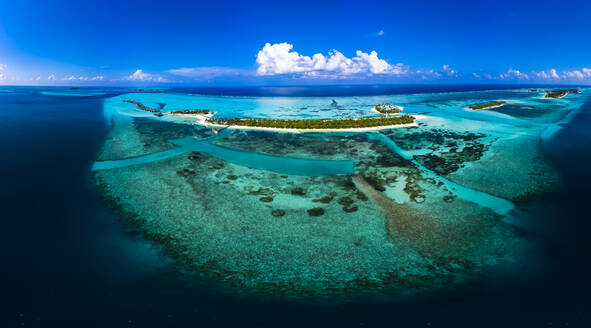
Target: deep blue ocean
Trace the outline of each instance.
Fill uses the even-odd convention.
[[[520,268],[520,273],[492,272],[467,285],[405,298],[401,300],[364,300],[345,302],[318,302],[265,299],[222,292],[205,283],[177,276],[175,266],[138,236],[128,232],[98,196],[92,183],[90,169],[108,131],[102,110],[102,100],[127,89],[101,88],[105,95],[81,97],[47,96],[39,93],[49,88],[2,87],[9,91],[0,95],[0,206],[2,222],[0,240],[2,267],[0,271],[1,293],[0,327],[247,327],[310,326],[367,327],[371,326],[406,327],[591,327],[591,237],[590,193],[591,179],[591,103],[586,103],[567,126],[545,145],[545,153],[558,170],[563,183],[560,189],[534,202],[526,209],[529,219],[520,228],[533,236],[536,244],[531,267]],[[459,91],[511,88],[516,86],[410,85],[406,86],[386,86],[203,88],[172,89],[177,92],[224,95],[257,96],[324,96],[369,95]]]

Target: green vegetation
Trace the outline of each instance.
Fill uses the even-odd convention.
[[[258,127],[275,128],[298,129],[336,129],[359,128],[365,128],[413,123],[416,119],[409,115],[374,118],[370,117],[355,119],[316,120],[290,120],[266,119],[230,118],[232,119],[220,118],[216,118],[208,119],[207,122],[215,124],[230,126],[239,126]]]
[[[497,102],[492,102],[484,104],[479,105],[475,105],[468,107],[473,110],[485,109],[503,106],[503,105],[507,103],[504,101],[495,101]]]
[[[559,90],[553,91],[547,90],[546,93],[545,98],[551,98],[556,99],[561,98],[567,95],[568,93],[568,91],[564,90]]]
[[[399,106],[397,106],[389,104],[377,104],[374,109],[378,112],[382,114],[393,114],[400,113],[402,110],[403,109]]]
[[[571,89],[557,90],[537,89],[531,89],[527,91],[534,92],[545,92],[545,98],[547,98],[558,99],[563,97],[570,93],[572,94],[576,94],[581,93],[581,91],[577,89]]]
[[[210,110],[204,109],[197,109],[193,110],[178,110],[169,112],[169,114],[210,114],[211,112]]]

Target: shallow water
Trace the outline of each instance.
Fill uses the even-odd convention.
[[[101,161],[94,164],[92,170],[104,170],[148,163],[162,160],[174,157],[189,152],[199,152],[229,162],[243,166],[285,174],[309,176],[318,176],[344,174],[354,174],[354,165],[352,161],[341,161],[311,160],[296,158],[283,157],[238,151],[214,145],[213,142],[230,134],[230,131],[224,130],[216,136],[202,140],[187,137],[169,141],[179,147],[173,149],[133,158],[114,161]]]
[[[264,259],[259,270],[272,275],[276,267],[298,273],[289,262],[283,264],[274,261],[300,259],[302,268],[342,278],[345,274],[339,267],[346,260],[364,264],[360,272],[388,272],[392,266],[406,265],[429,278],[433,273],[421,271],[421,261],[441,254],[424,252],[429,245],[449,245],[448,253],[477,263],[482,257],[504,259],[498,252],[491,253],[487,245],[525,246],[504,265],[482,262],[475,278],[456,273],[459,280],[443,289],[426,284],[422,292],[400,289],[349,300],[328,307],[312,300],[290,301],[253,296],[251,290],[215,284],[219,277],[200,278],[158,249],[159,242],[126,234],[121,227],[133,229],[105,210],[92,187],[90,169],[97,157],[107,129],[101,97],[65,102],[37,94],[38,90],[15,90],[19,98],[3,99],[0,112],[3,140],[19,140],[2,144],[4,190],[7,218],[3,247],[10,270],[2,275],[11,302],[3,310],[8,327],[23,323],[34,326],[127,325],[156,326],[194,322],[240,324],[249,321],[271,326],[288,316],[294,325],[424,324],[487,325],[509,319],[520,325],[577,324],[588,320],[588,304],[586,297],[588,268],[585,259],[588,244],[584,217],[588,183],[589,112],[586,106],[545,142],[539,136],[554,125],[545,119],[512,125],[513,118],[498,119],[496,115],[465,116],[461,107],[472,100],[445,100],[446,95],[429,95],[445,114],[414,99],[417,107],[430,107],[431,116],[419,130],[430,132],[412,139],[420,149],[407,149],[396,140],[409,137],[418,130],[383,132],[404,149],[398,158],[385,144],[359,135],[285,136],[274,138],[272,134],[240,133],[216,141],[216,146],[243,152],[312,160],[351,160],[373,188],[382,188],[402,206],[445,227],[443,235],[434,228],[431,241],[402,244],[388,239],[384,225],[388,210],[359,199],[344,177],[284,177],[263,168],[252,168],[204,154],[186,154],[151,163],[109,170],[124,209],[138,210],[145,219],[190,218],[197,213],[217,212],[218,218],[200,216],[202,221],[179,221],[195,235],[203,233],[214,243],[185,239],[196,247],[213,247],[195,253],[207,260],[221,254],[228,262],[218,262],[227,267],[240,267],[242,255]],[[120,148],[112,134],[114,154],[139,156],[175,148],[154,134],[158,130],[133,119],[121,128],[129,137]],[[432,183],[416,163],[450,182],[516,202],[518,209],[500,218],[482,206],[462,199],[462,193]],[[565,113],[583,104],[582,98],[564,98],[558,110]],[[458,252],[466,246],[453,237],[456,232],[471,245],[480,245],[476,252]],[[326,213],[316,218],[306,213],[313,206],[323,207]],[[390,256],[391,252],[414,256],[408,264]],[[509,174],[510,183],[480,184],[478,177],[486,176],[488,181],[504,181]],[[315,255],[330,261],[310,262],[314,247],[325,247]],[[194,207],[176,207],[192,195],[196,195]],[[535,175],[540,182],[533,185],[515,178]],[[542,146],[527,148],[531,155],[510,145],[535,144]],[[431,153],[436,156],[405,161],[404,157]],[[531,192],[526,201],[518,195],[525,185]],[[176,128],[167,141],[189,132]],[[481,139],[468,138],[466,131],[486,134]],[[337,192],[329,203],[312,202]],[[287,213],[278,219],[270,214],[275,208]],[[164,220],[157,230],[176,237],[174,230],[163,230]],[[431,133],[436,127],[460,133]],[[412,230],[404,230],[404,239],[413,238]],[[211,209],[198,209],[206,198]],[[558,178],[559,185],[541,188]],[[258,200],[264,197],[274,197],[270,203]],[[350,213],[343,210],[355,206],[359,209]],[[151,198],[150,188],[161,192]],[[489,97],[470,94],[469,99]],[[259,247],[252,248],[252,240],[258,240]],[[244,215],[237,222],[235,212]],[[312,315],[323,318],[309,321]]]
[[[105,100],[104,114],[113,125],[101,159],[93,166],[106,196],[121,207],[141,233],[166,242],[167,251],[197,273],[215,274],[215,279],[243,290],[273,294],[329,296],[342,295],[348,297],[367,290],[394,290],[406,292],[433,288],[450,280],[461,280],[499,265],[518,262],[528,242],[506,223],[512,219],[515,203],[549,192],[559,179],[535,146],[530,148],[530,156],[516,156],[515,147],[506,147],[516,141],[522,143],[559,130],[556,123],[580,107],[587,98],[584,94],[570,95],[568,101],[539,102],[539,94],[520,90],[454,93],[340,97],[223,97],[160,92],[125,94]],[[371,110],[375,104],[387,102],[402,105],[407,113],[422,113],[418,128],[403,128],[363,134],[332,133],[283,136],[244,131],[235,137],[227,130],[211,138],[186,137],[181,129],[177,135],[168,135],[168,144],[160,151],[152,151],[166,125],[192,125],[192,119],[173,116],[157,118],[126,100],[133,100],[165,112],[182,109],[209,109],[224,117],[246,116],[253,117],[330,118],[375,115]],[[492,100],[505,100],[511,105],[526,104],[533,109],[529,116],[510,115],[496,110],[468,110],[469,105]],[[402,141],[418,130],[423,136],[401,149],[385,132]],[[483,165],[489,157],[507,158],[515,162],[511,167],[501,162]],[[488,185],[480,183],[480,176],[502,182]],[[151,120],[163,127],[149,130],[143,127]],[[398,195],[394,198],[382,197],[380,193]],[[239,138],[251,138],[250,143],[239,142]]]

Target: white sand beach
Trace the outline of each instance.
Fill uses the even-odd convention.
[[[207,127],[224,128],[240,130],[248,130],[269,131],[289,133],[325,132],[367,132],[392,129],[397,128],[417,127],[418,125],[417,120],[426,119],[426,115],[411,115],[415,118],[415,122],[407,124],[401,124],[381,126],[372,127],[354,128],[330,129],[298,129],[282,128],[264,127],[242,126],[230,126],[218,124],[213,124],[206,121],[216,113],[210,113],[208,114],[167,114],[178,116],[195,118],[197,120],[195,124]]]

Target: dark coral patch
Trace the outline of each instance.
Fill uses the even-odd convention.
[[[343,197],[338,199],[338,203],[344,206],[348,206],[354,203],[354,200],[349,197]]]
[[[186,169],[180,170],[176,171],[177,175],[184,177],[187,177],[195,175],[197,173],[194,170],[185,168]]]
[[[291,194],[294,195],[300,196],[304,196],[306,193],[304,189],[299,187],[298,187],[291,189]]]
[[[447,195],[443,197],[443,200],[448,203],[450,203],[454,201],[456,197],[455,195]]]
[[[314,199],[313,202],[318,202],[326,204],[331,202],[332,201],[334,197],[330,196],[326,196],[324,197],[323,197],[319,199]]]
[[[355,212],[359,209],[358,208],[357,206],[353,206],[349,207],[345,206],[343,207],[343,211],[348,213]]]
[[[287,213],[283,210],[279,209],[275,209],[271,211],[271,215],[274,217],[281,217],[285,215]]]
[[[257,195],[270,196],[274,194],[273,190],[266,188],[259,188],[258,190],[249,192],[250,195]]]
[[[323,208],[319,207],[315,208],[314,208],[307,210],[307,211],[310,216],[320,216],[324,214],[325,212],[325,210]]]

